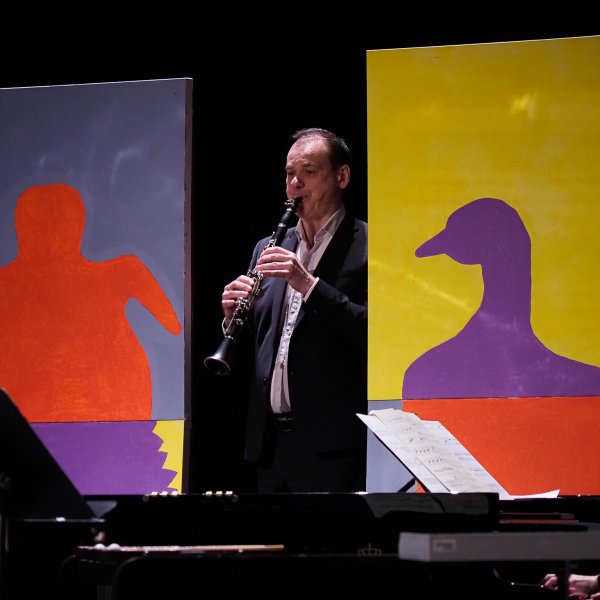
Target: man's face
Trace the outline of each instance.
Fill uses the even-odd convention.
[[[302,139],[293,144],[288,153],[286,165],[286,193],[288,198],[302,197],[302,201],[297,211],[298,217],[306,219],[319,219],[334,212],[341,205],[341,191],[347,184],[345,173],[341,172],[346,168],[333,169],[329,157],[328,147],[325,141],[318,139]]]

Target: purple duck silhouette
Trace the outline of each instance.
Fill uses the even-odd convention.
[[[505,202],[494,198],[480,198],[461,207],[448,217],[445,229],[421,245],[415,252],[416,257],[428,257],[443,254],[462,264],[481,264],[484,289],[481,305],[461,331],[453,337],[426,352],[414,361],[405,372],[402,395],[404,399],[445,398],[582,396],[600,395],[600,367],[576,361],[552,352],[536,337],[531,324],[531,243],[529,235],[517,211]]]

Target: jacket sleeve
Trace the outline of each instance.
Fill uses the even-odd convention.
[[[367,291],[366,274],[358,276],[359,280],[364,279],[364,288],[359,298],[351,298],[346,294],[320,279],[307,300],[305,309],[310,312],[317,318],[322,321],[324,326],[330,327],[343,339],[358,350],[367,353]]]

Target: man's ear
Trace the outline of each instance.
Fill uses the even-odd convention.
[[[342,189],[346,188],[348,186],[350,179],[350,167],[347,165],[343,165],[338,168],[337,177],[339,187]]]

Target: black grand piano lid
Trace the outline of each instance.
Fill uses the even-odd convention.
[[[37,435],[10,397],[6,390],[0,388],[0,513],[3,517],[14,518],[44,518],[87,519],[95,516],[85,500]]]

